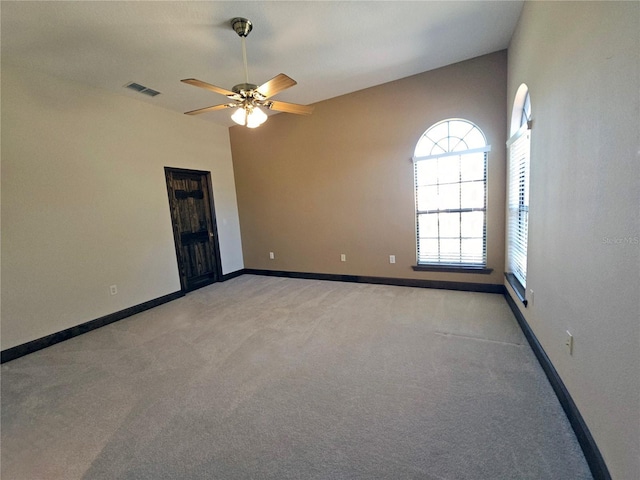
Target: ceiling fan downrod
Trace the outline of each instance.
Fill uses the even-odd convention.
[[[248,66],[246,48],[246,38],[252,30],[252,25],[251,21],[245,18],[241,17],[236,17],[231,20],[231,25],[234,30],[241,38],[243,58],[244,69],[245,75],[245,85],[249,85]]]

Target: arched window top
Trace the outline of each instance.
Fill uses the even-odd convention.
[[[463,119],[449,119],[437,123],[428,129],[420,138],[415,148],[414,157],[418,157],[437,156],[443,154],[455,152],[462,152],[487,146],[486,138],[481,130],[475,124]]]
[[[529,92],[527,85],[523,83],[519,87],[515,96],[512,110],[510,132],[510,136],[515,135],[523,125],[527,124],[531,119],[531,104]]]

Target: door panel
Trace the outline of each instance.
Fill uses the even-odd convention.
[[[165,170],[169,200],[180,273],[182,288],[187,291],[209,284],[218,280],[221,275],[220,268],[219,251],[211,191],[210,174],[206,172],[167,168]]]

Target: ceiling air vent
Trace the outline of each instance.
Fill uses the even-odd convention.
[[[153,97],[160,94],[161,93],[157,91],[134,82],[132,82],[126,85],[125,86],[125,87],[136,91],[143,94]]]

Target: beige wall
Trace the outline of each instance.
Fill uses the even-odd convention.
[[[640,176],[638,150],[640,144],[639,67],[640,43],[640,4],[636,2],[527,2],[509,49],[509,112],[518,85],[527,83],[531,95],[533,122],[531,156],[528,288],[534,290],[533,302],[522,311],[568,388],[602,452],[614,479],[626,480],[638,477],[640,470],[640,247]],[[564,344],[566,329],[574,335],[574,353],[570,357]]]
[[[504,259],[504,218],[506,55],[503,51],[318,103],[313,114],[307,118],[283,113],[269,118],[267,123],[255,130],[232,126],[230,133],[246,268],[470,282],[502,283]],[[410,267],[416,264],[415,215],[411,156],[421,134],[434,123],[447,118],[465,118],[477,124],[483,131],[492,147],[489,157],[488,180],[488,266],[496,270],[491,275],[415,272]],[[397,264],[389,264],[389,255],[395,255]],[[346,254],[347,262],[340,262],[340,253]],[[275,252],[275,260],[269,260],[269,251]]]
[[[211,171],[218,223],[223,272],[228,273],[243,267],[231,156],[227,129],[122,96],[2,64],[2,350],[179,290],[180,286],[163,167],[170,166]],[[108,287],[113,284],[118,285],[118,295],[110,296]]]

